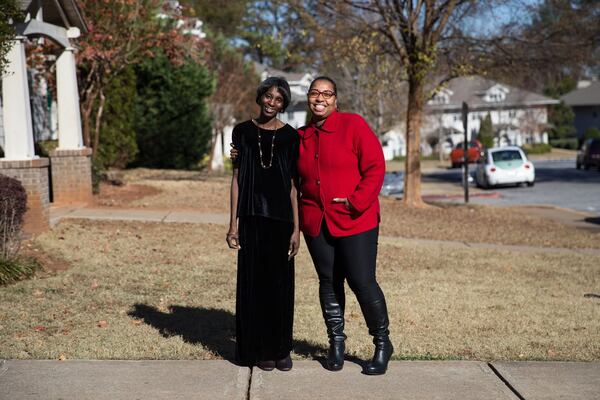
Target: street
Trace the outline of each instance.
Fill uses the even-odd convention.
[[[472,197],[471,202],[478,204],[507,205],[548,205],[573,209],[600,215],[600,170],[576,170],[574,160],[538,161],[534,161],[536,179],[534,187],[515,186],[499,187],[488,190],[499,193],[497,198],[481,197]],[[462,169],[447,169],[423,174],[423,182],[440,182],[461,184]],[[476,165],[472,164],[468,168],[473,177]],[[473,182],[471,188],[475,187]]]

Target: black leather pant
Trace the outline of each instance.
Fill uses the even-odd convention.
[[[370,304],[385,303],[384,295],[376,280],[376,264],[378,233],[378,227],[366,232],[345,237],[333,237],[329,232],[324,221],[320,233],[317,237],[304,236],[319,278],[319,293],[323,314],[328,330],[329,340],[342,340],[346,338],[343,332],[343,315],[345,303],[344,280],[348,282],[350,288],[355,294],[363,312],[368,309]],[[365,319],[369,322],[370,315],[365,315]],[[387,309],[384,317],[387,321]]]
[[[362,233],[345,237],[332,237],[324,221],[319,236],[315,237],[305,236],[306,241],[319,278],[320,287],[319,294],[334,294],[339,301],[343,304],[344,290],[344,278],[348,281],[349,286],[357,297],[359,303],[368,303],[382,299],[384,296],[376,280],[376,264],[378,233],[378,227]]]

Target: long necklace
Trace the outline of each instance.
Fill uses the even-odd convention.
[[[268,165],[265,165],[263,158],[262,148],[261,141],[261,133],[260,128],[257,123],[258,142],[259,154],[259,158],[261,166],[263,169],[267,169],[271,168],[273,162],[274,148],[274,142],[277,131],[277,127],[274,132],[273,135],[271,145],[271,151],[269,163]]]

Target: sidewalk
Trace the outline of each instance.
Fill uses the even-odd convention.
[[[58,208],[54,207],[50,209],[50,222],[52,227],[64,219],[73,219],[112,220],[158,222],[171,223],[208,223],[224,225],[229,224],[229,215],[222,213],[205,213],[194,211],[157,210],[108,208],[91,208],[74,206]],[[600,249],[579,249],[557,248],[530,246],[502,245],[487,243],[469,243],[458,241],[448,241],[379,236],[380,243],[397,244],[401,245],[407,243],[418,245],[428,245],[470,248],[480,248],[511,251],[575,254],[574,253],[600,255]],[[565,219],[569,214],[565,212]],[[566,219],[563,223],[569,223]]]
[[[254,400],[379,399],[510,400],[524,399],[529,400],[556,399],[591,400],[600,398],[600,363],[562,362],[498,362],[488,363],[473,361],[392,361],[386,375],[368,376],[361,374],[361,366],[347,360],[343,371],[333,372],[325,370],[318,361],[296,361],[291,372],[265,371],[236,366],[225,360],[199,361],[91,361],[9,360],[0,362],[0,400],[25,400],[34,399],[57,400],[97,400],[166,399]]]

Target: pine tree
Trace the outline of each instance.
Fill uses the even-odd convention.
[[[491,117],[489,113],[488,113],[481,123],[480,128],[478,135],[478,139],[481,143],[484,148],[489,148],[493,147],[494,143],[493,138],[494,140],[493,127]]]

